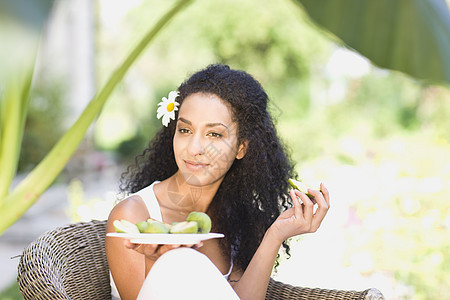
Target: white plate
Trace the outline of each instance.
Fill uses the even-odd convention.
[[[173,234],[151,233],[107,233],[107,236],[112,237],[119,237],[129,239],[132,243],[141,244],[196,244],[201,241],[216,238],[221,238],[225,236],[220,233],[196,234]]]

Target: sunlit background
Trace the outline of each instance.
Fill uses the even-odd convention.
[[[117,197],[120,175],[162,124],[156,118],[156,103],[174,89],[191,73],[213,62],[221,62],[252,73],[262,84],[272,99],[270,108],[278,129],[295,162],[300,178],[308,182],[325,182],[332,196],[331,209],[318,233],[292,239],[291,259],[283,258],[273,278],[294,285],[325,288],[362,290],[372,287],[378,288],[388,299],[450,299],[450,200],[450,92],[449,87],[425,84],[400,73],[379,69],[363,57],[333,42],[329,35],[315,27],[291,1],[234,0],[222,1],[199,0],[182,12],[161,34],[132,68],[114,93],[77,152],[55,184],[43,196],[26,216],[2,236],[0,243],[11,255],[1,258],[3,264],[12,266],[0,288],[7,288],[14,280],[17,261],[8,257],[21,252],[18,230],[28,238],[35,238],[44,231],[71,222],[106,218]],[[66,1],[58,1],[45,28],[39,52],[20,162],[19,179],[38,163],[67,128],[71,125],[118,64],[158,17],[167,10],[172,2],[130,0]],[[32,234],[26,233],[32,220],[37,225]]]

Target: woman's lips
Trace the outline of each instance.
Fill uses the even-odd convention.
[[[192,171],[196,171],[203,170],[206,166],[207,168],[208,164],[196,162],[194,161],[185,160],[185,164],[188,169]]]

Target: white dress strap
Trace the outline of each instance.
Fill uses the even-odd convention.
[[[156,196],[154,190],[154,185],[160,181],[155,181],[150,185],[143,189],[131,195],[136,195],[140,196],[143,200],[146,206],[148,211],[151,218],[162,222],[162,216],[159,204],[156,198]]]
[[[233,260],[230,261],[230,266],[229,270],[227,274],[223,275],[225,279],[226,279],[228,280],[231,273],[234,265]]]

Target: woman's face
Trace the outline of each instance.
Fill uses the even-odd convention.
[[[213,94],[195,93],[186,97],[181,106],[179,111],[176,130],[173,141],[174,151],[176,162],[181,173],[186,183],[197,186],[204,186],[221,182],[236,158],[239,159],[243,157],[245,153],[245,147],[242,145],[238,145],[237,123],[232,121],[232,115],[229,106],[220,98]]]

